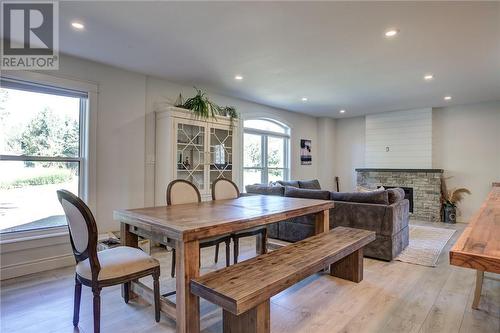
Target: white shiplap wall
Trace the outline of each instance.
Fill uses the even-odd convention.
[[[432,108],[414,110],[390,112],[366,116],[366,127],[365,166],[370,168],[432,168]]]

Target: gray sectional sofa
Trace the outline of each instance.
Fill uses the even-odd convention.
[[[399,188],[369,192],[334,192],[322,190],[317,180],[310,181],[280,181],[271,185],[264,184],[246,185],[246,192],[251,195],[273,195],[316,199],[331,200],[335,201],[335,207],[330,212],[330,229],[339,226],[344,226],[375,231],[377,239],[364,248],[364,255],[370,257],[389,261],[396,257],[401,251],[407,247],[409,240],[409,201],[404,198],[404,191]],[[268,226],[268,237],[291,242],[299,241],[314,234],[314,216],[304,216],[291,219]]]

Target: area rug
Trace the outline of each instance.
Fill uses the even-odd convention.
[[[455,230],[449,229],[431,227],[414,225],[409,225],[409,245],[400,255],[395,258],[395,260],[420,265],[432,267],[436,266],[441,252],[447,243],[455,232]]]

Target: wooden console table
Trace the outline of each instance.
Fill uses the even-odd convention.
[[[177,325],[177,332],[197,333],[200,329],[199,297],[190,292],[190,280],[198,277],[200,261],[199,254],[199,242],[203,239],[224,235],[285,220],[294,217],[315,214],[315,234],[329,232],[329,210],[334,207],[333,201],[318,200],[273,196],[246,196],[237,199],[210,201],[198,203],[114,211],[114,218],[121,222],[121,235],[122,245],[137,247],[138,235],[165,243],[174,243],[176,248],[176,304],[162,297],[160,301],[161,309],[167,316],[175,320]],[[142,284],[138,282],[132,284],[130,292],[151,300],[152,296],[151,289]]]
[[[463,233],[454,245],[450,252],[450,264],[477,270],[476,285],[474,299],[472,308],[477,309],[479,304],[483,280],[485,271],[500,274],[500,183],[493,183],[493,187],[486,200],[481,207],[479,211],[472,219]]]

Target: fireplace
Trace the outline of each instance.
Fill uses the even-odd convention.
[[[429,221],[441,221],[441,207],[440,196],[442,169],[394,169],[372,168],[356,168],[357,178],[357,185],[368,188],[376,188],[383,185],[385,188],[398,187],[403,188],[405,192],[405,197],[410,201],[410,216],[414,219]]]
[[[385,189],[398,188],[399,188],[403,189],[405,193],[405,197],[404,198],[409,200],[409,212],[412,213],[414,212],[413,209],[414,204],[413,199],[413,188],[411,187],[398,186],[394,186],[382,185]]]

